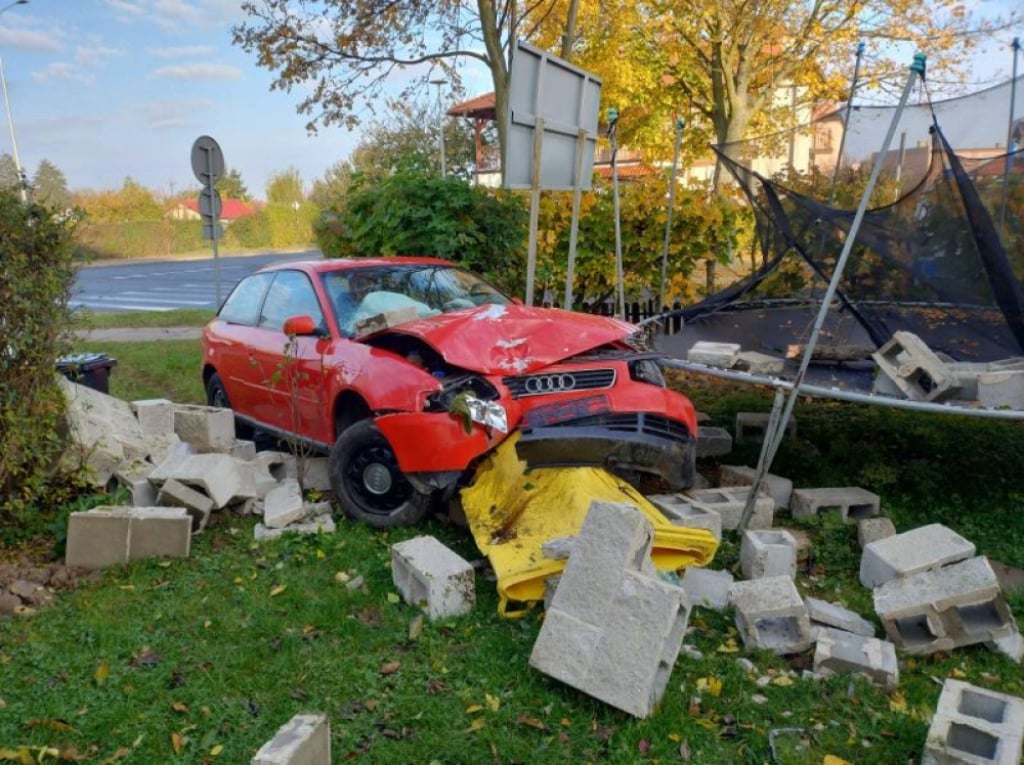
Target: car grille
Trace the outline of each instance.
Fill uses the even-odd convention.
[[[607,389],[614,385],[616,378],[616,370],[611,368],[602,368],[559,373],[555,372],[542,374],[504,377],[502,381],[509,389],[514,399],[537,395],[547,395],[577,391]]]
[[[611,431],[640,433],[677,441],[687,441],[692,438],[688,429],[683,423],[658,415],[643,413],[610,413],[590,416],[551,424],[549,427],[600,427]]]

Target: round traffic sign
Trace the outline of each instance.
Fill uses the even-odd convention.
[[[206,187],[200,190],[198,201],[200,215],[206,218],[219,219],[222,211],[222,202],[218,190]]]
[[[225,164],[223,154],[220,147],[212,137],[204,135],[196,139],[191,150],[191,166],[196,178],[204,185],[214,185],[225,173]]]

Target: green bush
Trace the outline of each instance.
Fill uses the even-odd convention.
[[[261,210],[253,214],[235,220],[226,229],[224,233],[224,241],[226,246],[244,249],[256,249],[270,246],[271,238],[270,222],[265,212]]]
[[[165,257],[176,253],[198,251],[210,245],[202,239],[202,230],[199,221],[155,220],[137,220],[139,221],[104,223],[86,223],[77,227],[74,240],[79,256],[85,259],[110,258]]]
[[[52,469],[63,447],[59,428],[65,401],[56,384],[55,361],[69,353],[71,316],[68,303],[75,270],[70,242],[75,219],[61,218],[54,211],[37,204],[26,205],[9,192],[0,192],[0,307],[0,421],[0,532],[29,518],[29,512],[44,496],[58,505],[60,480]]]

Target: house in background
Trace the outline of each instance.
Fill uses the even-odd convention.
[[[226,225],[240,218],[254,214],[257,210],[254,206],[241,200],[226,198],[222,200],[221,212],[218,222]],[[198,199],[193,198],[178,201],[172,209],[167,213],[166,217],[176,220],[193,220],[197,221],[201,219]]]

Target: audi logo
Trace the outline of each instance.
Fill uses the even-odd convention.
[[[573,375],[569,374],[552,374],[528,377],[525,381],[525,389],[528,394],[539,394],[572,391],[576,386],[576,381]]]

